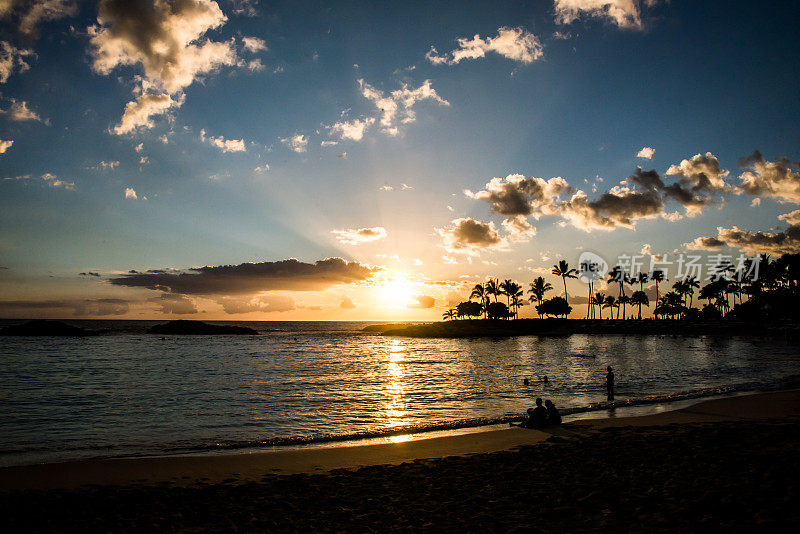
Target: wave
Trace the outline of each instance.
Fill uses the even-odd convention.
[[[173,447],[164,452],[174,454],[208,451],[298,446],[386,438],[403,435],[463,429],[505,424],[522,421],[522,414],[506,414],[493,417],[463,419],[432,423],[424,423],[394,427],[388,429],[368,430],[338,434],[321,434],[268,438],[259,440],[220,442],[200,447]],[[793,375],[773,384],[766,385],[762,382],[746,382],[733,385],[717,386],[649,396],[594,403],[583,406],[560,408],[560,413],[564,416],[607,410],[618,408],[661,404],[755,391],[767,391],[800,387],[800,375]]]

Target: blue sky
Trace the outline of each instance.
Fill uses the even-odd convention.
[[[790,252],[800,247],[793,231],[800,195],[800,150],[799,45],[791,23],[800,12],[797,3],[604,0],[426,3],[186,1],[89,2],[0,0],[0,268],[0,316],[154,317],[197,314],[220,319],[432,319],[488,275],[528,282],[561,258],[575,263],[581,250],[592,250],[612,260],[620,253],[637,254],[648,244],[652,254]],[[229,272],[231,284],[180,291],[170,283],[172,271],[156,284],[136,279],[138,272],[250,263],[264,267],[254,284],[231,292],[240,271]],[[303,280],[321,276],[327,283],[294,284],[295,271],[280,272],[284,287],[271,283],[277,263],[294,257],[310,269]],[[366,269],[354,278],[323,275],[316,261],[339,257]],[[532,178],[562,178],[565,186],[540,203],[531,196]],[[624,180],[638,168],[655,169],[663,183],[653,187]],[[681,204],[667,187],[681,180],[682,193],[695,196]],[[146,108],[151,113],[126,113],[126,106]],[[761,152],[741,169],[738,159]],[[647,146],[655,151],[650,158],[636,156]],[[577,281],[569,292],[584,293]],[[600,199],[611,189],[611,204]]]

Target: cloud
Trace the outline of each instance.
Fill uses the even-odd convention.
[[[12,20],[16,22],[16,27],[20,33],[30,36],[37,36],[39,23],[75,15],[77,11],[76,0],[1,0],[0,5],[0,19]]]
[[[12,140],[4,140],[0,139],[0,154],[4,154],[13,145],[14,141]]]
[[[524,63],[530,63],[543,57],[543,46],[537,37],[523,28],[500,27],[497,36],[484,39],[477,34],[471,39],[463,38],[457,38],[459,47],[447,54],[439,55],[436,49],[432,47],[425,56],[431,63],[453,65],[463,60],[483,58],[489,52],[494,52],[506,58]]]
[[[416,121],[416,115],[413,108],[417,102],[424,100],[430,100],[444,106],[450,106],[449,102],[441,98],[431,86],[430,80],[425,80],[422,85],[414,89],[403,83],[400,89],[393,91],[388,95],[367,83],[362,79],[358,80],[362,95],[376,106],[380,113],[380,123],[382,131],[387,134],[394,136],[399,134],[399,126]]]
[[[341,302],[340,304],[340,308],[345,309],[353,309],[357,307],[349,297],[345,296]]]
[[[622,28],[643,29],[639,0],[554,0],[555,19],[558,24],[569,24],[583,16],[603,19]],[[645,7],[651,7],[657,4],[659,0],[644,0]]]
[[[574,190],[562,177],[555,177],[548,180],[534,177],[527,178],[520,174],[509,174],[505,179],[494,177],[486,184],[485,189],[476,193],[467,190],[463,191],[467,197],[488,202],[492,212],[511,218],[520,216],[525,217],[532,215],[552,214],[557,212],[556,206],[559,196],[563,193],[570,193]]]
[[[111,130],[114,134],[120,135],[130,133],[140,128],[148,129],[153,128],[154,124],[152,117],[159,115],[163,115],[173,108],[180,107],[184,100],[182,95],[176,101],[168,94],[144,94],[139,96],[136,100],[127,103],[119,124]]]
[[[677,165],[671,165],[665,173],[670,176],[675,176],[679,178],[679,183],[683,186],[689,187],[694,191],[722,191],[726,189],[726,185],[724,180],[729,174],[729,170],[721,170],[718,159],[710,152],[703,154],[697,154],[689,160],[684,159]]]
[[[101,276],[98,272],[94,272],[90,271],[88,272],[80,272],[79,275],[82,276],[95,277],[99,277]]]
[[[302,134],[298,134],[287,138],[283,138],[279,141],[287,146],[292,150],[298,153],[306,152],[308,142],[308,138]]]
[[[734,189],[737,194],[745,193],[752,196],[771,197],[782,203],[791,203],[800,204],[800,173],[791,168],[797,169],[800,164],[792,162],[786,158],[779,158],[772,162],[766,161],[759,151],[755,150],[751,155],[740,160],[740,167],[749,169],[739,176],[741,183]]]
[[[362,140],[365,130],[375,122],[375,118],[370,117],[365,119],[355,119],[351,121],[338,122],[329,127],[331,133],[340,135],[342,140],[347,139],[358,141]]]
[[[258,12],[255,8],[253,4],[257,4],[259,0],[227,0],[228,3],[232,5],[232,12],[237,15],[250,17],[254,17],[258,15]]]
[[[640,254],[645,255],[651,255],[651,245],[649,244],[643,244],[641,251],[640,249]]]
[[[337,230],[332,230],[331,233],[335,234],[337,239],[341,242],[347,244],[355,245],[377,241],[383,239],[387,236],[387,231],[382,227],[373,227],[371,228]]]
[[[232,139],[225,139],[221,136],[217,137],[212,136],[206,137],[206,132],[202,128],[200,136],[201,141],[205,142],[219,149],[224,153],[233,152],[245,152],[246,148],[243,139],[238,140]]]
[[[569,200],[560,205],[560,215],[574,226],[585,231],[596,229],[611,231],[618,227],[633,228],[639,219],[651,219],[659,216],[663,210],[664,204],[663,198],[656,190],[640,191],[624,187],[615,187],[610,190],[601,194],[596,200],[589,200],[583,191],[579,191]]]
[[[451,227],[436,230],[443,240],[445,248],[448,252],[475,255],[484,249],[504,246],[505,242],[500,236],[496,230],[493,222],[485,222],[469,218],[460,218],[452,221]]]
[[[51,173],[46,173],[40,177],[51,187],[56,188],[61,188],[66,190],[75,191],[75,182],[68,182],[58,179],[56,175]]]
[[[254,168],[254,172],[261,173],[265,173],[269,171],[270,170],[270,166],[266,163],[265,162],[262,166],[258,166]]]
[[[717,227],[717,237],[700,237],[684,245],[687,249],[696,250],[715,250],[723,246],[727,246],[738,249],[749,254],[771,253],[775,255],[800,252],[800,210],[796,210],[789,213],[780,215],[779,219],[789,223],[789,227],[785,230],[777,232],[751,231],[743,230],[735,226],[731,228]]]
[[[266,51],[267,47],[265,41],[261,39],[254,37],[243,37],[242,40],[244,48],[250,52],[255,53],[262,51]]]
[[[291,297],[276,295],[269,295],[246,299],[242,299],[227,297],[223,297],[216,300],[222,306],[225,313],[230,314],[238,314],[256,312],[268,313],[273,312],[286,312],[295,310],[296,306],[294,301]]]
[[[125,192],[125,199],[129,199],[136,200],[138,199],[136,191],[132,188],[126,187]]]
[[[15,47],[6,41],[0,41],[0,83],[6,83],[10,76],[15,72],[19,73],[24,72],[31,67],[25,58],[35,57],[33,50]]]
[[[89,167],[97,170],[113,170],[119,166],[120,162],[117,160],[113,160],[111,161],[101,161],[94,167]]]
[[[292,259],[273,262],[245,263],[237,265],[209,266],[188,269],[184,271],[169,271],[161,270],[141,272],[133,272],[108,280],[111,285],[134,287],[141,287],[175,293],[204,295],[209,294],[241,294],[280,290],[295,291],[320,291],[339,284],[348,284],[367,280],[381,269],[356,262],[348,262],[340,258],[330,258],[313,263],[307,263]]]
[[[183,0],[172,2],[165,0],[100,0],[96,25],[87,28],[93,70],[102,75],[108,75],[117,68],[130,66],[140,69],[143,74],[133,77],[137,99],[126,106],[121,125],[112,131],[117,134],[131,132],[138,126],[150,128],[154,125],[148,118],[155,114],[162,114],[174,107],[180,107],[183,102],[182,91],[196,81],[226,66],[253,67],[238,56],[235,39],[224,41],[214,41],[206,34],[223,26],[228,21],[217,3],[211,0]],[[132,123],[134,109],[148,109],[152,113],[135,115],[141,119]],[[243,40],[245,50],[252,52],[252,47],[258,47],[258,40],[247,41]],[[148,97],[157,97],[160,105],[153,108],[154,100],[142,100]],[[152,105],[145,108],[145,102]]]
[[[343,152],[338,155],[337,158],[342,159],[346,159],[347,157],[347,152]]]
[[[0,110],[0,113],[9,115],[12,120],[21,122],[22,121],[38,121],[43,123],[49,125],[49,119],[43,119],[35,112],[29,108],[27,102],[10,98],[11,106],[6,110]]]
[[[193,314],[199,312],[194,301],[184,295],[176,294],[163,293],[158,297],[151,297],[146,300],[156,304],[160,307],[159,311],[166,314]]]
[[[418,302],[407,305],[409,308],[422,309],[429,309],[434,307],[435,302],[435,298],[431,296],[420,295],[413,298]]]
[[[650,147],[643,147],[636,155],[636,157],[644,159],[651,159],[654,155],[655,151],[656,150]]]

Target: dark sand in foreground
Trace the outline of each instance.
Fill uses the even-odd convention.
[[[800,519],[800,391],[785,391],[704,402],[685,409],[650,416],[573,422],[548,432],[512,429],[393,444],[219,456],[95,461],[0,469],[0,516],[13,531],[296,531],[477,530],[569,532],[580,531],[794,531]]]

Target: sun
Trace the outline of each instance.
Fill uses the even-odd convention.
[[[404,308],[413,303],[415,294],[413,285],[404,275],[399,275],[385,281],[378,286],[376,292],[379,300],[382,307],[389,307]]]

